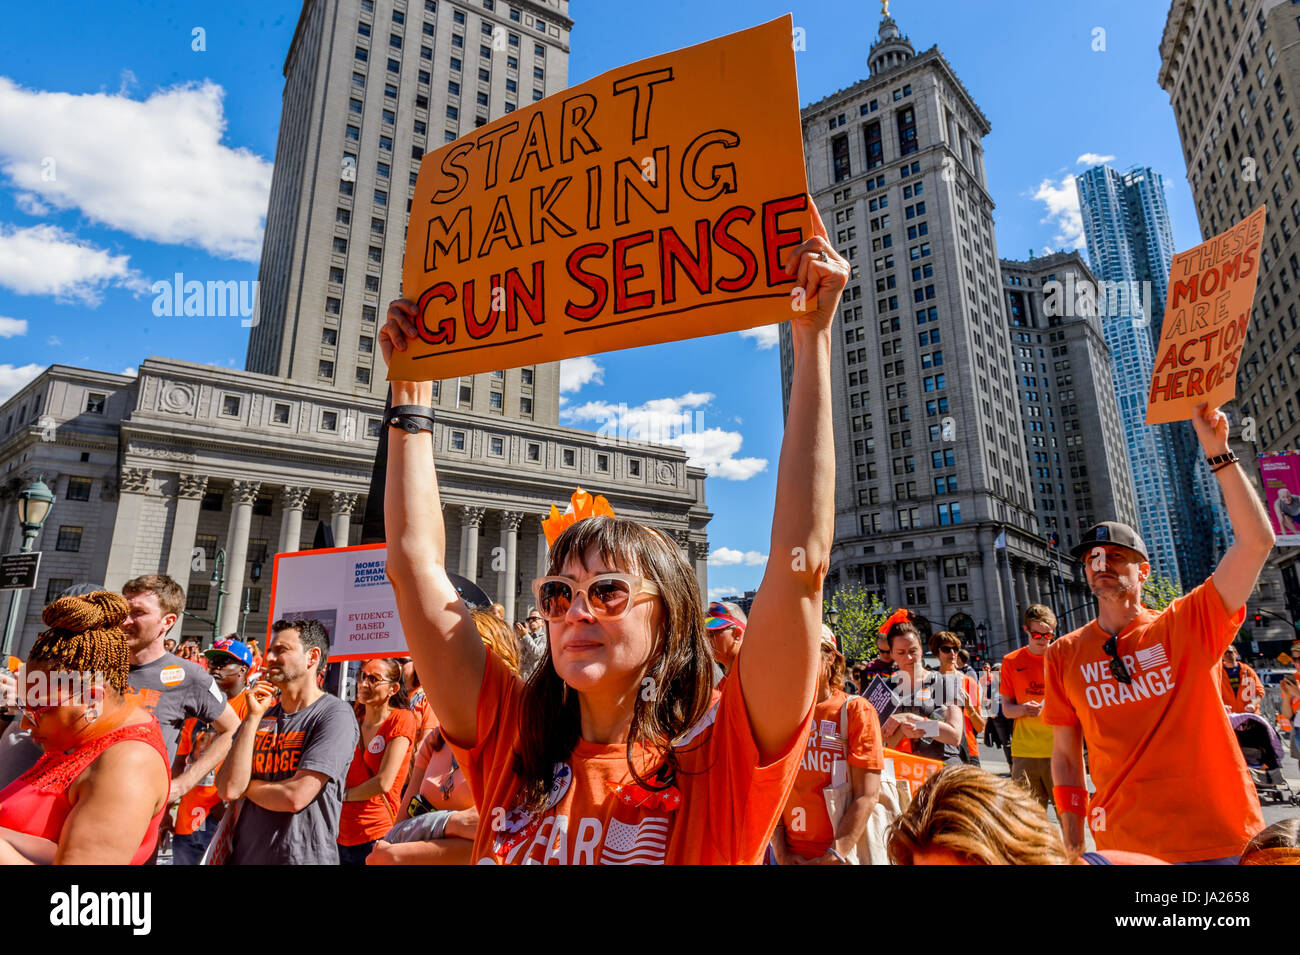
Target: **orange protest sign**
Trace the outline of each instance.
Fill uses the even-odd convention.
[[[1172,257],[1165,313],[1145,419],[1148,425],[1191,419],[1200,403],[1215,408],[1235,397],[1236,372],[1247,329],[1258,276],[1258,261],[1266,215],[1263,205],[1233,227],[1195,247]]]
[[[790,318],[792,278],[781,270],[781,258],[811,233],[790,17],[621,68],[509,114],[424,157],[414,193],[403,272],[403,290],[419,306],[418,341],[393,357],[388,377],[399,380],[441,379],[604,351],[734,331]]]
[[[912,792],[915,793],[926,780],[940,771],[945,764],[941,761],[906,753],[890,748],[884,748],[884,756],[886,763],[892,766],[893,777],[899,781],[906,781],[910,783]]]

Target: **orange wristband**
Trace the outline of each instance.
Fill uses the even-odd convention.
[[[1088,792],[1084,787],[1070,786],[1053,786],[1053,793],[1054,802],[1059,816],[1069,812],[1082,816],[1086,816],[1088,799]]]

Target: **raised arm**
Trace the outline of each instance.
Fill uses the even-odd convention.
[[[447,737],[469,746],[475,742],[477,702],[487,656],[467,608],[448,577],[446,567],[446,536],[433,453],[433,435],[423,430],[413,435],[395,427],[389,430],[385,506],[385,525],[387,545],[387,575],[392,585],[405,638],[430,703]],[[406,350],[408,340],[415,339],[416,304],[404,299],[390,304],[387,322],[379,336],[385,362],[389,361],[394,350]],[[432,405],[432,382],[392,381],[392,405]]]
[[[1258,576],[1275,542],[1275,537],[1265,510],[1240,464],[1231,464],[1216,470],[1233,532],[1234,540],[1211,577],[1227,612],[1231,614],[1244,606],[1257,581]],[[1222,411],[1201,405],[1191,420],[1206,456],[1216,456],[1227,452],[1229,423]]]
[[[807,303],[808,311],[792,311],[791,326],[794,354],[791,396],[780,457],[768,564],[752,610],[738,662],[747,711],[761,757],[769,760],[784,750],[811,706],[820,669],[819,643],[822,611],[822,586],[833,538],[835,470],[830,377],[831,327],[850,268],[828,243],[824,226],[810,199],[815,235],[789,255],[786,268],[797,275],[792,304]]]

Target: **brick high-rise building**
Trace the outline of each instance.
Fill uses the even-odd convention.
[[[1082,567],[1068,555],[1086,529],[1101,520],[1118,520],[1137,527],[1138,519],[1122,421],[1111,376],[1111,359],[1097,311],[1085,314],[1061,307],[1066,291],[1096,280],[1078,252],[1068,251],[1023,261],[1001,260],[1009,333],[1019,386],[1022,419],[1026,432],[1029,474],[1040,528],[1044,535],[1056,534],[1061,574],[1072,602],[1057,613],[1088,603]],[[1086,618],[1072,614],[1067,625],[1080,626]]]
[[[1296,302],[1300,283],[1300,131],[1300,25],[1295,4],[1278,0],[1172,0],[1161,40],[1158,81],[1171,98],[1203,239],[1211,237],[1244,218],[1261,203],[1267,206],[1266,230],[1259,257],[1258,289],[1238,372],[1234,422],[1251,426],[1234,446],[1261,494],[1256,454],[1300,450],[1300,302]],[[1261,612],[1263,626],[1246,625],[1242,634],[1262,639],[1295,638],[1290,621],[1300,621],[1300,561],[1295,548],[1277,548],[1251,600],[1249,618]]]
[[[246,369],[348,394],[385,396],[387,385],[375,338],[390,301],[400,297],[406,226],[421,156],[500,116],[567,87],[570,29],[567,0],[305,0],[285,64],[285,90],[260,273],[260,311],[249,341]],[[548,363],[435,384],[437,405],[546,425],[558,424],[559,364]]]
[[[990,124],[937,47],[918,53],[887,15],[869,55],[870,76],[802,109],[810,189],[837,247],[854,266],[836,327],[832,364],[837,460],[836,535],[827,588],[862,585],[927,616],[932,629],[964,630],[969,644],[985,625],[989,655],[1017,646],[1019,617],[1029,603],[1050,599],[1055,590],[1047,550],[1037,524],[1013,361],[1003,310],[1002,286],[981,142]],[[781,328],[783,391],[787,407],[792,363],[790,331]],[[1008,547],[993,546],[1004,529]]]

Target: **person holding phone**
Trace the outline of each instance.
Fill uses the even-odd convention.
[[[966,759],[963,713],[964,693],[957,673],[940,674],[925,667],[920,633],[910,620],[892,625],[889,632],[890,651],[898,670],[894,680],[901,703],[882,727],[885,745],[950,764],[964,764]]]
[[[446,538],[433,450],[432,383],[394,380],[385,501],[387,567],[402,625],[444,735],[470,779],[482,819],[472,850],[479,863],[756,863],[764,854],[804,751],[818,675],[823,582],[834,531],[834,443],[831,406],[831,327],[851,267],[827,242],[825,228],[809,199],[815,235],[784,255],[781,264],[792,281],[793,382],[778,474],[770,553],[800,556],[768,562],[733,674],[714,705],[712,661],[697,576],[677,543],[658,530],[618,517],[590,516],[564,529],[550,544],[548,573],[534,582],[533,593],[549,632],[545,655],[526,685],[487,651],[446,572]],[[379,337],[385,360],[416,338],[416,304],[403,300],[392,303]]]

